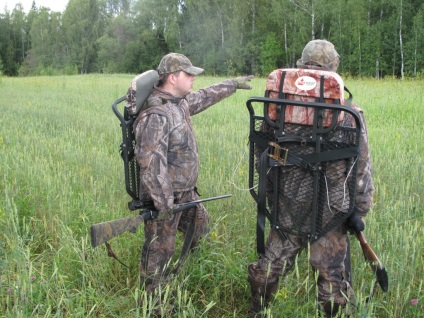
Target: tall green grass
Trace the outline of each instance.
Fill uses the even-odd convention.
[[[127,233],[111,241],[114,250],[129,269],[108,257],[104,246],[93,250],[90,245],[89,230],[91,224],[133,215],[126,207],[129,198],[125,191],[122,161],[119,156],[120,132],[119,122],[111,111],[111,103],[126,92],[131,75],[86,75],[65,77],[0,78],[0,173],[1,194],[0,212],[0,317],[147,317],[146,308],[137,304],[143,293],[139,288],[138,265],[143,238],[141,226],[136,235]],[[424,104],[422,90],[423,82],[385,80],[381,81],[347,79],[346,84],[366,114],[376,190],[375,204],[366,221],[366,237],[388,269],[390,284],[388,293],[378,291],[370,302],[366,302],[375,281],[373,274],[364,262],[359,245],[352,238],[352,255],[354,271],[354,287],[359,308],[357,317],[420,317],[423,311],[423,191],[423,148]],[[246,317],[250,293],[246,278],[248,264],[257,258],[255,250],[255,206],[247,190],[248,166],[248,114],[245,104],[249,96],[263,96],[265,78],[252,80],[253,91],[241,91],[193,119],[200,150],[200,169],[199,190],[204,197],[232,192],[233,198],[206,203],[211,217],[211,235],[201,248],[190,255],[179,273],[164,291],[166,302],[175,305],[175,317]],[[308,263],[308,256],[305,252],[299,257],[294,269],[284,280],[277,295],[268,312],[268,317],[320,317],[315,305],[315,276]],[[195,81],[198,88],[220,81],[222,78],[200,77]],[[417,306],[410,302],[418,298]]]

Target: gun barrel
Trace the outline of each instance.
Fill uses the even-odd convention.
[[[177,212],[183,211],[194,207],[198,204],[205,202],[211,201],[213,200],[217,200],[233,196],[231,194],[227,194],[225,195],[217,196],[204,199],[195,200],[188,202],[176,205],[173,210],[174,213]]]
[[[137,228],[143,221],[153,219],[158,216],[158,211],[151,209],[147,209],[140,212],[140,214],[134,217],[128,218],[124,218],[116,220],[95,224],[91,226],[91,243],[93,248],[94,248],[107,241],[127,231],[135,233]],[[194,207],[198,204],[204,202],[226,198],[232,196],[231,194],[223,195],[204,199],[191,201],[189,202],[176,205],[173,210],[174,213],[190,209]]]

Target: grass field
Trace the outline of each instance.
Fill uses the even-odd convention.
[[[119,155],[120,133],[119,122],[110,109],[112,102],[125,93],[132,75],[86,75],[66,77],[0,78],[0,183],[2,192],[0,198],[0,317],[145,317],[146,309],[136,305],[141,293],[139,289],[138,264],[143,237],[141,225],[136,235],[127,233],[111,241],[114,250],[129,269],[109,258],[103,246],[93,250],[90,244],[89,230],[90,224],[135,215],[126,208],[129,198],[125,191],[122,160]],[[346,84],[366,114],[376,190],[374,206],[367,219],[365,232],[368,240],[386,267],[389,274],[389,293],[378,290],[369,304],[365,302],[374,283],[374,275],[364,261],[359,245],[352,238],[353,282],[359,307],[357,317],[424,317],[423,279],[424,257],[423,212],[424,106],[423,81],[347,79]],[[206,203],[212,222],[210,239],[187,259],[178,276],[173,278],[165,291],[169,302],[175,305],[176,317],[245,317],[249,303],[250,290],[246,280],[248,264],[256,259],[255,233],[256,209],[247,189],[248,171],[248,113],[244,102],[251,96],[263,96],[265,79],[253,79],[253,91],[241,91],[193,119],[200,150],[201,169],[198,187],[203,197],[232,193],[233,198]],[[295,268],[286,278],[268,312],[268,317],[320,317],[315,305],[315,278],[305,253],[298,258]],[[200,77],[195,81],[198,88],[220,81],[220,78]]]

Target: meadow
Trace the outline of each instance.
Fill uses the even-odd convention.
[[[0,77],[0,317],[147,317],[146,307],[136,305],[143,292],[139,288],[139,259],[143,236],[142,225],[134,235],[128,232],[110,241],[114,251],[129,269],[108,257],[104,246],[93,249],[90,244],[90,224],[135,215],[126,208],[130,199],[125,190],[123,164],[119,154],[121,139],[119,123],[111,109],[112,102],[125,94],[132,75],[91,75],[15,78]],[[373,207],[367,219],[365,232],[367,239],[386,267],[389,275],[389,292],[378,290],[368,302],[375,279],[356,240],[352,237],[353,284],[358,305],[357,317],[424,317],[423,271],[424,267],[423,198],[424,81],[355,79],[348,78],[344,81],[365,113],[368,129],[376,192]],[[176,317],[245,317],[249,306],[250,289],[246,280],[248,264],[257,259],[255,237],[256,208],[248,190],[248,150],[249,116],[245,103],[250,96],[263,96],[265,78],[254,78],[252,91],[241,91],[205,112],[192,117],[199,145],[201,167],[198,186],[203,197],[232,193],[232,198],[206,203],[211,219],[211,231],[209,239],[187,259],[177,276],[173,277],[165,290],[165,302],[173,303]],[[267,313],[267,317],[320,317],[316,307],[315,275],[309,265],[307,252],[297,259],[295,267],[280,285],[280,289]],[[217,77],[198,77],[195,84],[198,88],[220,81]]]

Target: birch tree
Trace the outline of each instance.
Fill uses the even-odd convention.
[[[294,6],[303,11],[309,15],[311,20],[311,28],[310,32],[311,36],[310,39],[313,40],[315,39],[315,33],[316,35],[315,26],[315,5],[316,1],[314,0],[291,0],[291,2]]]
[[[399,7],[399,41],[401,60],[401,78],[403,81],[404,77],[404,60],[403,41],[402,31],[403,23],[402,25],[403,19],[403,0],[400,0]]]
[[[411,60],[412,68],[412,74],[415,80],[417,78],[419,69],[424,66],[424,53],[423,55],[424,47],[424,3],[423,3],[417,13],[414,17],[412,23],[412,29],[411,27],[412,34],[409,45],[411,49],[412,61]]]

